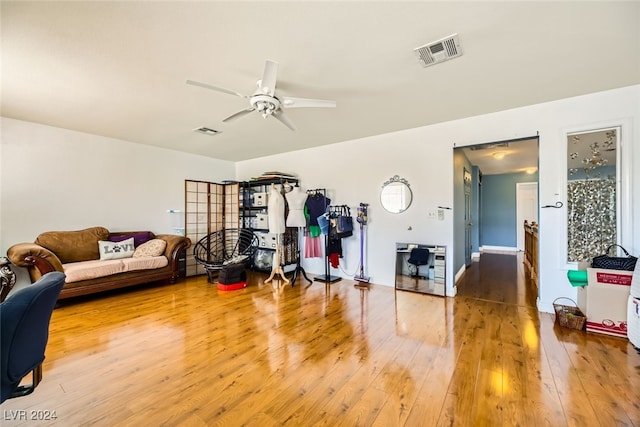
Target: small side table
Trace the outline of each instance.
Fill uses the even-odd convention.
[[[10,262],[8,258],[2,257],[0,260],[0,302],[4,301],[9,292],[11,291],[14,286],[16,282],[16,278],[15,274],[10,267]]]

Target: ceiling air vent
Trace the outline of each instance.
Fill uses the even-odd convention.
[[[194,129],[194,131],[199,133],[212,136],[220,133],[221,132],[207,127],[202,127]]]
[[[462,55],[462,51],[457,33],[450,36],[414,49],[414,51],[423,65],[425,67],[433,65],[437,63],[446,61]]]

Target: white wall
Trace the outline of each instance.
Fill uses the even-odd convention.
[[[624,154],[631,158],[631,170],[640,168],[640,148],[631,149],[639,144],[638,124],[640,120],[640,85],[520,108],[321,147],[236,163],[237,179],[248,179],[270,169],[298,174],[303,188],[327,188],[333,204],[347,204],[355,207],[360,201],[370,203],[366,266],[373,283],[392,286],[394,275],[394,243],[403,241],[452,246],[453,242],[452,212],[446,211],[444,221],[426,219],[428,210],[453,205],[453,147],[532,136],[540,133],[539,170],[539,189],[540,205],[567,202],[563,184],[566,179],[566,130],[598,128],[602,124],[623,123]],[[565,209],[540,209],[540,291],[539,306],[541,310],[552,312],[552,301],[559,296],[576,297],[576,292],[566,280],[566,264],[562,258],[566,240]],[[414,193],[414,204],[404,213],[395,215],[384,212],[379,203],[379,191],[382,183],[395,173],[408,180]],[[349,277],[358,265],[358,239],[354,236],[345,245],[345,269],[350,275],[332,269],[332,274]],[[629,172],[628,179],[633,183],[629,192],[632,207],[629,211],[632,218],[640,213],[640,175]],[[640,251],[640,229],[627,229],[627,249],[637,255]],[[317,260],[303,260],[302,266],[310,273],[323,273],[323,264]],[[447,271],[447,294],[453,293],[453,274],[463,266],[448,264]]]
[[[360,202],[369,203],[369,223],[366,228],[367,237],[365,271],[370,276],[373,283],[392,286],[394,282],[395,262],[395,242],[435,244],[451,246],[452,240],[452,213],[447,211],[444,221],[427,220],[427,211],[440,206],[452,206],[452,181],[453,155],[449,139],[442,141],[426,139],[422,129],[412,129],[328,146],[283,154],[237,163],[237,179],[248,179],[269,170],[279,170],[295,174],[300,178],[302,188],[326,188],[332,204],[345,204],[351,206],[353,216]],[[378,199],[382,184],[395,174],[409,181],[414,196],[412,206],[402,214],[391,214],[383,210]],[[330,274],[351,277],[356,273],[359,262],[359,230],[355,231],[353,237],[343,240],[344,271],[332,269]],[[312,275],[325,273],[323,259],[303,259],[303,268]],[[438,159],[432,162],[428,159]]]
[[[394,250],[396,241],[446,245],[453,254],[453,211],[445,211],[444,221],[428,219],[427,212],[441,206],[453,207],[453,147],[531,136],[540,133],[540,205],[566,202],[563,184],[566,179],[566,131],[592,130],[603,125],[623,124],[624,155],[630,163],[627,178],[632,184],[627,195],[632,204],[628,216],[633,219],[640,211],[640,174],[630,172],[640,168],[639,130],[640,112],[640,85],[629,87],[500,112],[321,147],[241,162],[236,164],[112,139],[3,118],[0,167],[0,250],[4,252],[13,243],[32,240],[41,232],[54,229],[65,230],[101,225],[113,230],[149,229],[155,232],[171,232],[172,220],[165,210],[183,207],[183,179],[218,181],[234,178],[244,180],[270,170],[279,170],[298,174],[303,188],[326,188],[333,204],[348,204],[354,209],[361,202],[370,203],[366,261],[366,271],[373,283],[392,286],[394,281]],[[575,298],[576,293],[566,279],[566,264],[563,259],[566,209],[540,209],[540,309],[552,312],[552,301],[560,295]],[[380,207],[379,194],[382,183],[396,174],[409,181],[414,194],[414,202],[407,212],[395,215],[387,213]],[[345,262],[342,270],[331,270],[332,274],[350,278],[356,271],[359,259],[359,233],[344,242]],[[640,251],[640,228],[630,223],[625,229],[625,247],[637,256]],[[322,259],[303,260],[303,267],[312,275],[325,273]],[[447,267],[447,293],[454,294],[454,275],[462,266],[450,262]]]
[[[98,225],[113,231],[151,230],[155,233],[174,233],[175,219],[167,213],[168,209],[184,209],[184,179],[192,179],[218,182],[234,177],[234,163],[129,142],[6,118],[2,118],[2,137],[0,147],[0,251],[4,254],[11,245],[20,242],[33,242],[39,233],[52,230],[75,230]]]

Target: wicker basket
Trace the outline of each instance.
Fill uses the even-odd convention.
[[[554,300],[553,304],[556,315],[556,320],[560,326],[572,329],[581,330],[584,328],[586,317],[577,306],[577,304],[571,298],[559,297]],[[564,305],[556,302],[561,299],[565,299],[572,302],[574,306]]]

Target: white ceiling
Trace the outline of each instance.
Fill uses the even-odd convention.
[[[330,2],[326,1],[184,2],[51,2],[1,1],[2,47],[2,116],[234,161],[333,143],[640,83],[640,2],[450,2]],[[337,108],[301,108],[286,111],[299,130],[293,132],[272,118],[264,119],[255,112],[234,122],[222,123],[224,118],[248,106],[245,99],[184,84],[188,78],[251,95],[267,59],[279,62],[277,94],[288,96],[337,100]],[[423,69],[412,49],[455,33],[459,35],[463,56]],[[223,132],[211,138],[191,130],[203,125]]]
[[[491,175],[509,173],[521,173],[525,172],[532,173],[537,172],[538,166],[538,139],[535,137],[512,141],[497,141],[489,143],[473,145],[473,148],[469,147],[461,148],[472,165],[478,166],[483,175]],[[498,157],[499,152],[502,156]]]

